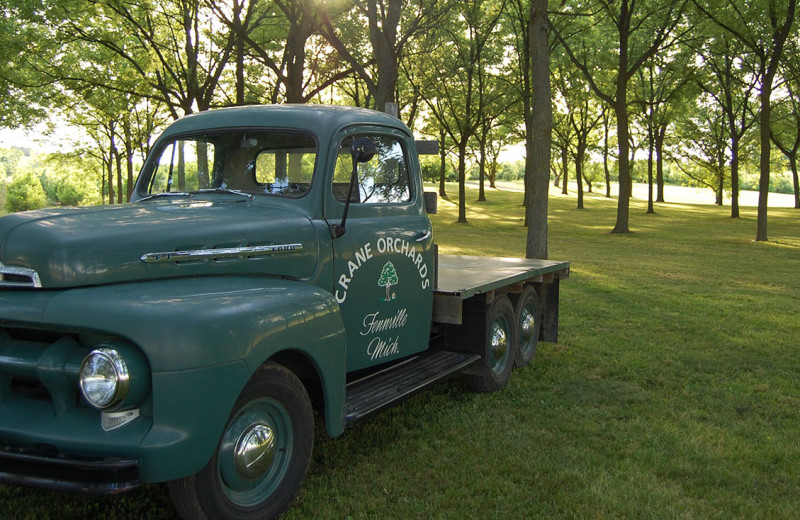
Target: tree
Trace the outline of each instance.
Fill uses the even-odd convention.
[[[558,94],[557,100],[561,108],[557,117],[560,124],[554,125],[554,130],[557,136],[556,140],[562,148],[562,166],[564,182],[562,193],[566,194],[568,173],[567,161],[570,154],[574,160],[577,192],[577,209],[584,209],[583,178],[586,155],[590,145],[590,136],[602,118],[602,112],[595,106],[596,102],[581,75],[576,73],[572,67],[560,67],[553,76]]]
[[[691,64],[695,55],[683,44],[671,52],[658,54],[653,57],[636,73],[633,90],[633,102],[639,109],[639,120],[645,129],[647,138],[648,160],[648,214],[654,213],[654,200],[653,189],[655,180],[656,191],[655,202],[665,202],[664,191],[664,177],[663,172],[667,131],[681,112],[687,110],[687,99],[694,96],[694,91],[686,86],[691,86],[692,72]]]
[[[175,0],[168,2],[157,2],[149,0],[133,0],[127,3],[116,0],[73,0],[57,3],[48,14],[49,23],[63,40],[87,50],[103,48],[131,66],[131,76],[121,78],[115,74],[95,77],[92,85],[112,91],[121,91],[137,97],[163,101],[173,118],[210,108],[213,104],[219,81],[233,54],[236,39],[231,31],[219,33],[210,9],[204,0]],[[84,75],[74,74],[84,68],[73,69],[71,76],[63,68],[56,80],[88,81]]]
[[[393,299],[390,293],[391,287],[392,285],[396,285],[399,281],[394,265],[389,260],[383,267],[377,284],[386,288],[386,294],[385,301],[390,301]]]
[[[693,45],[700,60],[699,70],[694,76],[694,80],[702,91],[712,98],[719,106],[727,128],[729,153],[731,194],[731,218],[739,218],[739,173],[742,155],[742,140],[753,125],[758,121],[752,109],[753,97],[757,82],[757,76],[751,73],[747,64],[752,60],[747,52],[742,50],[730,33],[709,22],[700,25],[707,38],[701,38]]]
[[[230,6],[214,2],[210,3],[215,15],[234,36],[236,60],[235,81],[236,95],[231,104],[240,105],[265,98],[270,102],[307,103],[335,82],[352,73],[352,69],[340,69],[335,51],[327,50],[317,46],[310,52],[321,16],[317,9],[318,3],[311,0],[275,0],[268,2],[253,0],[234,0]],[[261,92],[256,85],[271,77],[272,83]],[[246,75],[246,61],[252,61],[257,67]],[[264,65],[271,74],[264,74]]]
[[[440,31],[430,35],[428,51],[424,60],[419,61],[409,76],[417,92],[421,93],[430,112],[447,135],[455,144],[458,155],[459,211],[457,223],[466,223],[466,191],[465,187],[467,152],[469,145],[481,123],[479,69],[484,53],[489,45],[504,7],[504,2],[483,2],[479,0],[470,0],[464,3],[461,13],[440,27]]]
[[[28,171],[19,175],[7,186],[5,207],[7,211],[14,212],[31,210],[43,208],[46,204],[46,196],[40,180],[32,171]]]
[[[441,0],[368,0],[347,5],[337,13],[332,12],[327,4],[321,11],[317,29],[338,52],[343,60],[355,71],[366,86],[375,109],[384,110],[387,102],[397,102],[396,92],[401,64],[409,42],[418,35],[434,29],[448,10],[449,4]],[[364,26],[365,19],[368,32],[366,38],[354,29]],[[370,41],[371,53],[363,54],[363,41]],[[348,27],[351,32],[344,34],[337,27]]]
[[[726,164],[727,160],[726,151],[728,140],[728,135],[722,107],[707,94],[699,97],[696,110],[690,114],[686,114],[678,123],[678,133],[683,144],[681,148],[682,158],[690,163],[693,167],[682,167],[680,161],[677,163],[684,173],[698,185],[710,188],[715,192],[716,204],[722,205],[726,178]]]
[[[589,85],[598,97],[614,109],[617,124],[619,187],[617,218],[612,233],[629,233],[629,201],[632,190],[629,151],[629,117],[628,90],[630,81],[641,67],[658,52],[675,44],[677,39],[674,32],[682,16],[686,0],[655,0],[651,2],[639,2],[635,0],[594,0],[576,7],[567,6],[560,14],[573,24],[566,33],[566,27],[556,31],[559,40],[572,62],[585,76]],[[598,81],[594,70],[613,70],[615,77],[613,82],[604,84]],[[617,56],[616,63],[592,63],[590,59],[601,59],[606,56]],[[613,25],[613,32],[607,30],[606,23]],[[606,37],[611,34],[616,35],[614,41]]]
[[[47,80],[43,80],[34,68],[30,67],[30,58],[34,56],[49,56],[58,45],[46,36],[34,13],[36,10],[32,2],[5,1],[0,7],[0,34],[3,34],[3,43],[0,47],[0,63],[5,64],[0,69],[0,127],[12,128],[29,125],[47,118],[47,107],[53,96]]]
[[[785,4],[771,0],[755,1],[742,4],[734,0],[723,0],[703,2],[699,0],[693,0],[698,9],[718,25],[730,33],[756,57],[755,72],[759,79],[760,127],[759,196],[756,241],[768,241],[767,225],[768,201],[770,174],[772,96],[775,78],[783,56],[785,44],[790,34],[795,20],[796,0],[788,0]]]
[[[798,177],[798,152],[800,152],[800,37],[796,37],[791,43],[792,47],[785,55],[783,66],[786,96],[777,103],[773,111],[773,119],[771,129],[771,137],[774,144],[789,160],[793,181],[794,205],[796,209],[800,208],[800,181]]]

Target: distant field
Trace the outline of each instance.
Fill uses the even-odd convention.
[[[728,519],[735,518],[790,519],[797,518],[800,475],[800,210],[771,208],[768,243],[755,243],[755,208],[744,208],[741,219],[730,219],[729,208],[679,202],[656,205],[656,215],[645,215],[646,203],[636,198],[631,203],[631,235],[612,235],[617,200],[591,197],[583,211],[575,209],[574,190],[568,197],[554,193],[549,202],[550,258],[571,261],[571,278],[561,283],[560,342],[542,343],[532,365],[514,371],[508,388],[493,394],[471,394],[460,379],[443,384],[329,441],[320,430],[307,483],[287,519],[464,519],[557,518]],[[487,203],[476,203],[477,192],[469,189],[466,224],[455,224],[458,209],[453,199],[439,201],[440,213],[432,218],[437,241],[443,253],[522,256],[525,244],[520,191],[490,190]],[[0,486],[1,519],[172,518],[174,514],[163,486],[150,486],[125,497],[94,498]],[[450,196],[457,194],[456,185],[447,185]]]
[[[665,185],[665,199],[667,203],[682,203],[715,205],[715,194],[709,188],[697,188],[669,185]],[[769,207],[779,207],[792,208],[794,204],[794,198],[792,194],[770,193],[767,198]],[[741,207],[758,207],[758,191],[740,191],[739,203]],[[633,199],[648,201],[648,185],[641,183],[633,183]],[[502,189],[512,191],[522,191],[523,187],[521,181],[497,181],[497,186]],[[576,196],[577,187],[575,183],[568,183],[568,189],[570,196]],[[585,196],[605,195],[605,188],[603,187],[592,194],[585,192]],[[618,183],[612,183],[611,195],[615,198],[618,194]],[[561,196],[560,189],[551,188],[551,194],[555,196]],[[730,206],[731,201],[729,192],[724,200],[724,206]],[[477,189],[477,182],[470,182],[469,185]]]

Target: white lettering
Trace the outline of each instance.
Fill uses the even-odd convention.
[[[380,319],[379,316],[380,312],[376,312],[366,315],[363,320],[364,329],[361,331],[361,335],[364,336],[375,333],[392,330],[404,327],[406,325],[408,317],[406,308],[401,308],[393,317]]]
[[[369,344],[367,348],[367,353],[370,357],[371,360],[385,358],[399,353],[399,336],[394,339],[390,338],[386,341],[376,336]]]
[[[381,254],[396,254],[405,256],[410,260],[417,270],[421,279],[421,289],[426,289],[433,284],[428,278],[429,271],[422,251],[418,252],[415,246],[402,238],[398,237],[379,237],[374,243],[366,242],[359,248],[347,262],[345,273],[340,275],[338,282],[339,288],[335,288],[335,298],[338,303],[343,303],[346,299],[349,286],[360,268],[373,258],[373,247]],[[372,318],[377,322],[385,322],[375,313]],[[365,323],[365,328],[369,326]]]

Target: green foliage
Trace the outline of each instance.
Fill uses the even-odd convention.
[[[439,182],[439,162],[440,160],[438,156],[420,156],[420,166],[423,180],[427,182]],[[445,166],[445,171],[446,181],[451,182],[455,182],[457,179],[457,174],[455,170],[448,161]]]
[[[3,175],[2,181],[9,176],[14,176],[18,171],[19,165],[24,153],[20,148],[14,147],[12,148],[0,148],[0,175]]]
[[[40,180],[31,170],[16,177],[7,187],[5,209],[9,212],[16,212],[44,208],[47,202],[46,196]]]
[[[525,173],[525,160],[519,160],[512,163],[502,163],[499,171],[497,175],[497,180],[502,180],[511,181],[524,179]]]

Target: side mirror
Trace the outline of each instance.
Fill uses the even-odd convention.
[[[355,164],[369,162],[374,156],[376,151],[374,143],[372,140],[366,137],[360,137],[355,140],[351,146],[351,157],[352,155],[355,170]]]

